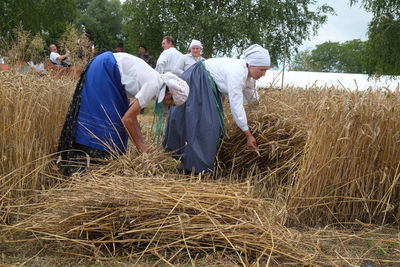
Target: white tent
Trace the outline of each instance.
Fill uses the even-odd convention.
[[[351,90],[365,90],[369,88],[374,89],[378,89],[385,88],[392,91],[400,88],[400,75],[393,78],[389,76],[382,76],[378,78],[373,77],[363,74],[333,73],[311,72],[289,71],[285,71],[283,88],[290,86],[309,88],[314,86],[319,87],[330,87],[332,86],[340,88],[345,88]],[[282,72],[275,70],[268,70],[265,76],[261,78],[257,81],[257,88],[267,88],[272,86],[276,88],[281,88],[282,82]]]

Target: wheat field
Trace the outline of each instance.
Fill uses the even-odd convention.
[[[400,107],[400,91],[351,91],[335,88],[288,88],[282,91],[271,88],[260,89],[260,105],[246,108],[250,128],[256,138],[259,148],[258,153],[245,151],[245,138],[233,121],[228,108],[224,108],[227,128],[227,134],[218,151],[214,176],[208,177],[183,175],[177,167],[179,163],[154,143],[149,154],[139,154],[131,143],[127,154],[84,174],[65,179],[58,168],[56,150],[58,139],[75,85],[75,80],[44,75],[0,72],[0,241],[3,264],[43,266],[43,262],[89,265],[95,260],[106,266],[154,265],[165,266],[278,266],[286,265],[319,266],[367,265],[394,266],[400,264],[398,232],[399,219]],[[148,141],[152,140],[150,129],[151,119],[149,115],[139,118]]]

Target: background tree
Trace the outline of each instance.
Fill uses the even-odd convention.
[[[2,0],[0,3],[0,37],[5,38],[13,38],[13,29],[17,28],[21,23],[24,29],[33,34],[40,32],[47,42],[55,42],[62,34],[65,30],[67,24],[71,23],[76,17],[77,13],[75,0]]]
[[[186,51],[191,40],[198,39],[203,42],[203,56],[208,57],[222,55],[237,55],[240,47],[246,48],[250,43],[259,43],[270,50],[272,61],[276,62],[282,54],[286,43],[290,54],[292,49],[299,45],[322,25],[327,19],[326,14],[334,10],[327,5],[317,6],[314,0],[221,0],[217,1],[211,0],[149,0],[145,1],[137,0],[127,0],[123,5],[127,19],[125,31],[130,47],[136,47],[140,43],[146,43],[153,57],[157,58],[162,49],[160,45],[162,37],[166,35],[172,35],[177,41],[177,48],[182,51]]]
[[[77,21],[77,26],[84,25],[86,29],[90,32],[90,38],[95,44],[98,50],[105,48],[111,51],[122,38],[121,32],[122,28],[122,12],[120,0],[81,0],[77,2],[77,7],[80,8],[80,15]]]
[[[290,70],[297,71],[314,71],[314,70],[311,59],[311,50],[309,49],[302,51],[297,52],[289,64],[290,66]]]
[[[365,69],[367,54],[367,42],[364,42],[358,39],[354,39],[343,43],[335,42],[326,42],[316,46],[316,48],[312,50],[307,49],[307,50],[298,52],[291,62],[292,69],[296,71],[332,72],[349,73],[366,73]]]
[[[367,51],[366,49],[368,42],[364,42],[358,39],[347,41],[340,45],[339,65],[338,67],[341,72],[348,73],[366,73],[366,60],[368,57]]]
[[[362,6],[368,11],[372,12],[374,16],[369,25],[369,29],[368,34],[369,40],[367,45],[368,57],[366,60],[366,69],[369,74],[377,74],[400,75],[400,1],[396,0],[350,0],[351,5],[361,1]]]
[[[135,55],[138,55],[138,45],[142,44],[146,45],[154,64],[159,55],[162,51],[160,50],[162,38],[164,34],[163,29],[160,12],[163,12],[162,7],[158,6],[161,4],[164,6],[163,1],[147,0],[149,1],[135,1],[125,2],[123,5],[123,15],[125,19],[125,23],[123,26],[123,33],[126,38],[126,41],[124,46],[124,50]],[[154,12],[154,10],[158,10],[159,12]]]
[[[314,70],[318,72],[340,72],[340,46],[338,42],[325,42],[317,46],[311,53],[312,54],[311,59]]]

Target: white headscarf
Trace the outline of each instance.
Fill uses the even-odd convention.
[[[189,51],[193,46],[199,46],[202,50],[203,46],[202,48],[202,43],[198,40],[193,39],[189,47]]]
[[[188,97],[190,89],[188,85],[185,81],[174,74],[170,72],[168,72],[164,74],[160,74],[162,79],[165,84],[160,91],[158,97],[158,103],[162,102],[165,96],[166,92],[166,87],[167,85],[170,91],[171,91],[174,102],[176,106],[183,105],[181,104],[185,103]]]
[[[247,63],[252,66],[270,66],[270,56],[268,50],[264,49],[264,48],[257,44],[253,44],[248,48],[244,51],[243,56],[246,62]]]

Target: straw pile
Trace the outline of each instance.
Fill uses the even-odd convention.
[[[38,247],[57,247],[57,251],[67,253],[72,249],[80,255],[108,256],[123,255],[139,261],[143,254],[153,254],[170,265],[181,255],[186,255],[195,264],[197,255],[220,254],[233,258],[236,264],[245,265],[256,264],[355,265],[376,263],[399,264],[398,253],[400,247],[395,230],[353,222],[359,220],[370,223],[398,222],[398,188],[400,92],[351,92],[334,89],[310,89],[306,90],[290,88],[280,91],[268,90],[263,93],[257,110],[248,109],[249,125],[260,147],[259,155],[245,150],[244,137],[229,115],[229,108],[225,109],[228,132],[218,154],[217,169],[213,182],[185,176],[176,169],[178,162],[154,146],[149,154],[139,154],[131,146],[126,154],[108,164],[94,168],[85,175],[65,181],[51,161],[75,83],[67,80],[54,80],[49,77],[2,72],[0,76],[0,251],[30,243]],[[325,225],[339,222],[342,229],[306,228],[310,225]]]
[[[310,131],[308,138],[304,157],[301,164],[300,174],[291,193],[292,197],[290,204],[297,212],[301,221],[312,225],[336,222],[345,222],[358,220],[377,223],[398,222],[400,213],[398,202],[400,195],[399,179],[400,175],[400,92],[356,92],[332,91],[321,99],[318,117]]]
[[[84,248],[93,253],[94,250],[115,255],[128,252],[137,257],[145,253],[160,254],[164,250],[173,252],[182,251],[192,257],[197,253],[217,251],[230,251],[244,264],[268,259],[279,263],[313,263],[314,259],[310,258],[307,246],[300,241],[299,232],[286,230],[280,222],[284,216],[279,216],[279,211],[272,205],[260,199],[250,198],[246,193],[247,188],[199,181],[181,181],[165,178],[142,178],[116,175],[103,170],[91,171],[86,177],[76,177],[61,187],[43,193],[41,201],[24,211],[33,216],[13,227],[33,233],[37,239],[61,241],[64,246],[70,244]]]
[[[172,175],[175,179],[155,176],[141,178],[136,175],[140,170],[124,169],[125,175],[121,175],[121,168],[128,159],[122,158],[103,167],[89,172],[84,176],[77,175],[55,188],[43,192],[37,196],[35,202],[22,208],[19,221],[11,226],[3,225],[0,237],[3,241],[0,250],[21,244],[44,248],[58,253],[106,259],[112,257],[125,257],[139,263],[144,255],[154,255],[171,266],[181,262],[191,262],[193,266],[209,255],[215,255],[219,253],[237,265],[247,266],[282,265],[335,266],[368,264],[375,262],[398,263],[399,259],[395,258],[379,257],[376,252],[385,254],[400,247],[396,234],[397,229],[381,229],[368,225],[362,225],[362,231],[308,228],[288,228],[284,226],[287,215],[286,209],[278,203],[250,197],[248,193],[251,189],[247,186],[202,181],[196,178],[190,179]]]
[[[246,110],[250,130],[256,139],[259,149],[257,153],[245,150],[246,139],[242,131],[238,128],[229,112],[229,108],[225,108],[225,115],[227,127],[227,135],[223,140],[217,155],[217,176],[229,177],[230,180],[248,180],[255,185],[261,195],[270,195],[288,185],[293,183],[294,176],[299,167],[300,161],[307,136],[307,131],[311,126],[315,108],[315,100],[320,93],[317,89],[304,90],[291,88],[284,91],[274,90],[261,91],[260,102],[257,107],[251,107]]]

